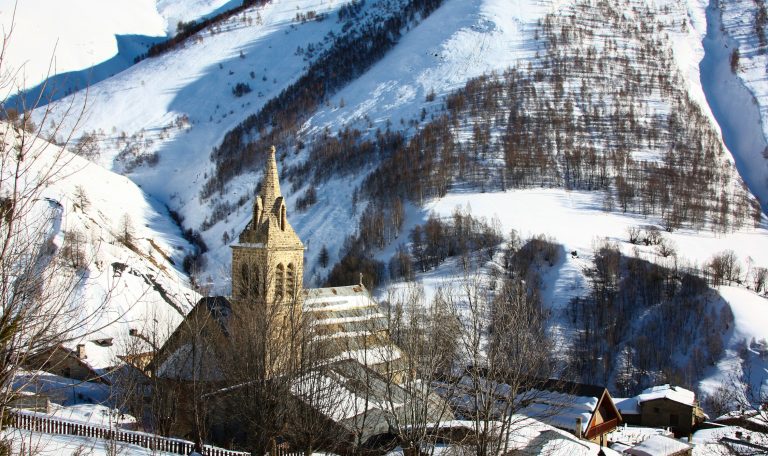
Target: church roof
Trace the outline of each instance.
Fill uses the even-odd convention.
[[[330,360],[354,360],[365,366],[381,369],[399,370],[404,368],[405,356],[389,337],[387,318],[382,309],[371,297],[367,289],[361,285],[349,285],[351,286],[321,288],[305,290],[304,295],[303,309],[305,317],[312,319],[316,341],[322,344]]]

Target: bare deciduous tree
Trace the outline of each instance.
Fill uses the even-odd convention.
[[[30,106],[24,105],[24,83],[17,78],[21,73],[19,69],[11,68],[6,58],[13,32],[13,25],[4,31],[0,56],[0,87],[4,94],[18,95],[19,110],[11,108],[7,97],[0,102],[0,216],[0,427],[9,423],[8,407],[14,396],[11,385],[19,370],[31,355],[81,337],[90,331],[102,305],[92,305],[86,314],[76,292],[84,282],[83,265],[78,251],[74,258],[78,264],[73,268],[64,261],[55,261],[58,251],[53,239],[60,228],[63,207],[59,202],[46,198],[45,189],[76,171],[72,163],[73,157],[60,146],[68,144],[83,112],[74,102],[63,110],[63,118],[67,120],[66,130],[62,120],[52,120],[51,109],[45,107],[41,94]],[[55,145],[41,139],[43,124],[47,127],[49,137],[57,138],[61,144]],[[32,121],[30,112],[37,107],[38,128]],[[33,374],[28,379],[35,380]]]
[[[540,399],[551,404],[537,412],[535,418],[544,420],[558,413],[568,400],[565,396],[557,404],[550,401],[552,392],[542,389],[543,380],[561,376],[557,363],[553,360],[551,343],[545,332],[545,320],[535,287],[528,287],[524,279],[506,277],[496,294],[491,290],[485,278],[475,275],[465,277],[458,287],[444,290],[437,298],[443,300],[461,326],[459,333],[457,365],[464,366],[459,379],[450,384],[441,384],[441,394],[455,405],[460,416],[473,423],[470,447],[473,453],[479,455],[503,454],[510,450],[510,437],[535,424],[526,414],[528,405]]]

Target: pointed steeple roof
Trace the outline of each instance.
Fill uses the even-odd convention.
[[[260,194],[265,207],[271,207],[278,197],[282,197],[281,193],[275,155],[276,151],[275,147],[271,146],[267,160],[263,182]]]
[[[240,243],[257,244],[264,246],[291,246],[303,249],[303,244],[288,222],[285,201],[281,193],[274,146],[269,149],[269,155],[267,159],[261,189],[254,202],[252,220],[241,234],[239,239]]]

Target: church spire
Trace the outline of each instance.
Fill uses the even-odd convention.
[[[276,151],[275,146],[271,146],[266,165],[263,183],[260,194],[266,207],[272,206],[277,198],[282,197],[281,193],[275,155]]]
[[[286,203],[281,193],[274,146],[269,151],[260,192],[255,198],[252,220],[240,234],[238,243],[233,245],[232,270],[232,282],[233,298],[238,299],[259,296],[270,302],[281,301],[288,297],[294,298],[300,289],[303,278],[303,265],[304,245],[288,221]],[[255,290],[255,285],[261,289]]]

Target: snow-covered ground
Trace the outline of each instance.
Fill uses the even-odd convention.
[[[735,394],[743,394],[751,390],[754,397],[741,398],[752,401],[760,397],[768,397],[768,362],[766,358],[768,342],[768,299],[744,288],[728,286],[720,286],[718,290],[723,299],[728,302],[734,315],[735,327],[724,336],[726,354],[710,372],[709,376],[701,382],[702,390],[713,393],[724,384],[727,389],[735,389]]]
[[[738,454],[719,441],[723,438],[735,439],[739,440],[743,439],[747,440],[751,443],[764,446],[768,445],[768,440],[764,433],[751,431],[740,427],[732,426],[725,426],[716,428],[700,430],[693,434],[692,443],[694,446],[693,456],[718,456],[726,454]],[[741,448],[751,454],[763,454],[757,451],[752,452],[747,448]]]

